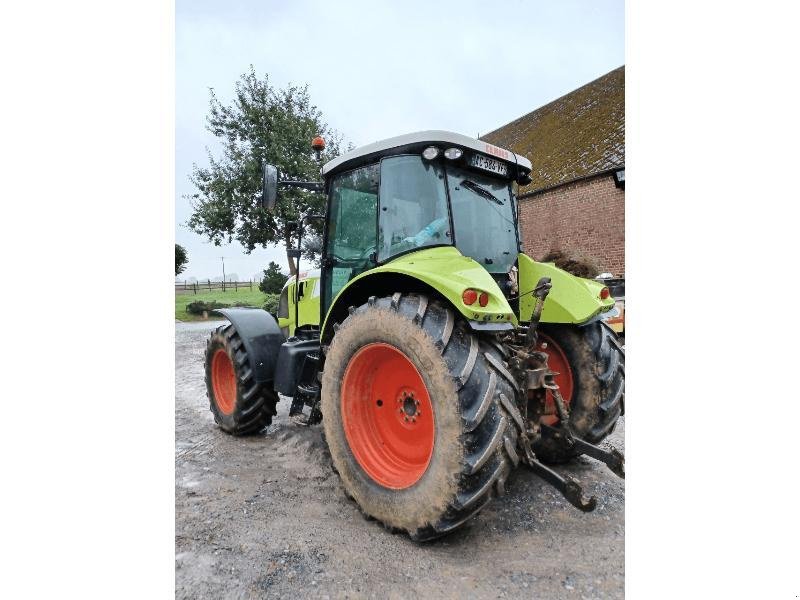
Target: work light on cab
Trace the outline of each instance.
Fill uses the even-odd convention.
[[[461,157],[463,153],[461,149],[457,148],[448,148],[444,153],[445,157],[450,160],[455,160]]]
[[[423,158],[427,160],[432,160],[437,157],[439,153],[439,148],[432,146],[425,148],[422,154]]]

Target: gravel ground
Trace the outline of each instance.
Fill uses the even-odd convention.
[[[624,596],[624,484],[600,463],[584,458],[560,470],[574,475],[599,499],[596,511],[585,515],[568,504],[555,490],[521,467],[509,481],[507,496],[493,501],[478,517],[445,539],[418,545],[402,535],[394,535],[362,516],[355,504],[346,499],[337,476],[331,470],[320,426],[301,428],[288,421],[289,400],[281,400],[273,425],[257,436],[237,439],[217,430],[208,407],[202,365],[205,342],[215,323],[176,323],[176,455],[175,459],[176,545],[176,596],[180,598],[249,598],[272,597],[315,598],[485,598],[508,597],[541,598],[620,598]],[[610,441],[624,452],[624,423],[622,419]]]

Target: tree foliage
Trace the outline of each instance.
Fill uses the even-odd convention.
[[[186,249],[180,245],[176,243],[175,246],[175,275],[178,275],[184,271],[188,262],[188,255]]]
[[[282,272],[280,265],[271,260],[268,267],[268,268],[264,270],[264,276],[259,285],[259,289],[266,294],[278,294],[282,291],[283,286],[287,279],[287,275]]]
[[[322,156],[323,162],[338,156],[341,142],[340,137],[328,127],[317,107],[311,104],[307,86],[290,85],[282,90],[270,85],[268,75],[259,79],[252,66],[235,84],[235,94],[230,104],[223,104],[211,88],[210,109],[207,118],[207,129],[220,141],[222,148],[221,156],[215,157],[208,151],[208,167],[194,166],[190,179],[197,190],[189,196],[192,203],[193,213],[188,222],[189,227],[217,245],[237,239],[249,254],[255,247],[281,243],[288,249],[292,246],[291,231],[286,225],[307,211],[322,212],[325,202],[323,195],[292,188],[280,188],[275,209],[269,213],[260,207],[262,192],[262,169],[265,162],[277,166],[280,180],[318,181],[320,167],[310,146],[313,136],[321,135],[326,139],[327,147]],[[294,261],[287,256],[291,274],[295,269]],[[311,227],[319,228],[321,224],[314,222]]]

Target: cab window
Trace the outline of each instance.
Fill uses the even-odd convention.
[[[379,173],[379,166],[375,164],[350,171],[339,175],[333,180],[330,190],[330,218],[326,254],[332,265],[332,270],[326,302],[326,306],[348,281],[374,264],[374,254],[376,250],[376,220]]]

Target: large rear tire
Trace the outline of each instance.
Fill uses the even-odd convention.
[[[240,336],[232,324],[227,324],[216,329],[208,340],[205,356],[205,378],[211,411],[220,428],[233,435],[243,435],[257,433],[270,424],[275,413],[279,395],[266,384],[259,383],[254,380],[247,353]]]
[[[624,354],[614,332],[603,323],[597,322],[583,327],[568,325],[544,324],[540,326],[539,349],[546,351],[550,356],[548,363],[552,370],[559,372],[555,379],[569,408],[571,429],[579,437],[593,444],[599,443],[613,431],[624,407]],[[542,437],[534,446],[535,455],[544,462],[555,464],[567,462],[579,454],[574,449],[569,447],[563,438],[557,439],[544,427]],[[547,405],[549,414],[542,418],[542,423],[552,425],[558,424],[558,417],[553,415],[553,404],[548,391]]]
[[[515,448],[522,419],[514,404],[515,392],[498,350],[476,335],[444,305],[425,296],[396,294],[391,297],[373,299],[352,311],[338,329],[327,352],[322,383],[323,427],[333,463],[346,491],[366,514],[393,530],[405,531],[417,541],[432,539],[455,530],[485,507],[493,496],[504,493],[506,480],[520,459]]]

